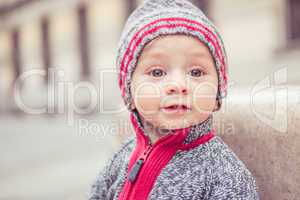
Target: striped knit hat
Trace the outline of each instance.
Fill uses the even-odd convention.
[[[143,4],[136,9],[129,17],[126,23],[120,38],[116,63],[119,71],[119,85],[126,107],[131,111],[132,98],[130,88],[131,79],[139,58],[143,49],[149,42],[158,37],[163,35],[178,34],[183,34],[196,37],[201,41],[206,44],[214,59],[216,69],[218,76],[218,92],[217,97],[220,110],[221,104],[221,99],[227,95],[227,73],[228,75],[226,52],[221,38],[215,27],[209,19],[204,15],[202,11],[187,0],[146,0]]]

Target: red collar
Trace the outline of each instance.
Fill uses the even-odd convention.
[[[134,115],[131,112],[131,121],[135,130],[136,134],[136,145],[134,151],[132,152],[128,166],[128,170],[126,180],[123,189],[119,195],[119,200],[143,200],[147,198],[157,177],[162,169],[163,169],[176,153],[179,150],[188,150],[198,146],[210,140],[214,136],[215,130],[210,131],[188,144],[184,144],[184,141],[188,134],[190,130],[190,128],[179,129],[175,132],[161,138],[152,145],[151,144],[148,137],[144,134]]]

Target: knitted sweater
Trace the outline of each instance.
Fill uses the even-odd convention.
[[[259,198],[255,181],[250,172],[242,162],[224,142],[220,137],[215,135],[215,130],[203,129],[190,132],[168,135],[161,139],[151,147],[151,152],[145,142],[147,138],[137,130],[136,136],[129,138],[114,155],[99,174],[91,189],[89,200],[112,199],[110,200],[125,199],[145,199],[154,200],[177,199],[226,200],[230,199],[241,200],[255,200]],[[142,156],[145,160],[141,167],[135,171],[139,159]],[[183,146],[181,141],[185,141]]]

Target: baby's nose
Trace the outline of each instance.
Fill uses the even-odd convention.
[[[178,84],[180,83],[174,82],[172,83],[170,83],[165,86],[165,90],[166,94],[170,95],[175,94],[179,94],[186,95],[188,93],[188,89],[186,84],[184,83]]]

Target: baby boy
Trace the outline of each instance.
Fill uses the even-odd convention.
[[[189,2],[185,0],[148,0],[135,10],[128,19],[120,39],[117,63],[120,71],[119,78],[119,84],[125,104],[130,112],[130,117],[135,133],[114,155],[99,174],[91,189],[89,200],[103,199],[136,200],[190,199],[223,200],[254,200],[259,199],[255,180],[251,173],[243,163],[216,133],[212,127],[213,113],[221,108],[222,100],[227,94],[228,73],[226,55],[222,40],[215,27],[201,11]]]

